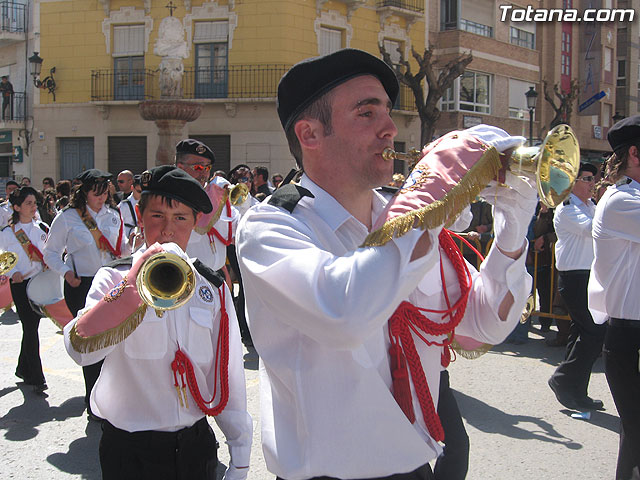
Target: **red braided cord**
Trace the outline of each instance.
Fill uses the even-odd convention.
[[[444,441],[444,433],[438,416],[435,409],[426,377],[412,336],[412,332],[429,345],[437,344],[446,347],[452,342],[453,335],[442,342],[430,342],[420,333],[421,331],[434,336],[452,333],[463,317],[471,287],[471,275],[457,246],[447,231],[443,230],[439,236],[440,246],[452,263],[457,274],[461,293],[457,302],[451,307],[447,291],[442,260],[440,267],[445,299],[448,306],[447,310],[438,310],[420,309],[405,301],[401,303],[389,320],[389,331],[391,342],[390,354],[392,358],[392,365],[403,365],[402,356],[406,358],[425,423],[429,432],[436,441]],[[392,375],[394,382],[394,396],[409,419],[413,422],[415,418],[412,411],[406,412],[407,408],[413,409],[411,402],[406,399],[406,388],[402,388],[403,391],[396,391],[396,387],[401,385],[395,377],[402,373],[402,369],[392,369]],[[444,314],[442,318],[450,317],[450,321],[443,323],[437,323],[424,316],[420,311],[440,313]],[[451,358],[449,354],[446,359],[442,358],[443,363]]]
[[[226,223],[228,223],[228,234],[226,239],[222,237],[222,235],[213,227],[207,232],[210,242],[213,243],[213,238],[215,237],[219,239],[225,246],[229,246],[232,242],[232,222],[230,221]],[[231,218],[231,206],[229,201],[227,198],[226,205],[227,216]]]
[[[202,396],[199,389],[192,364],[188,357],[179,349],[176,353],[176,359],[186,367],[186,372],[189,389],[200,410],[205,414],[211,416],[215,416],[221,413],[227,405],[229,397],[229,380],[228,376],[229,352],[229,320],[225,305],[225,296],[224,287],[218,290],[221,301],[221,316],[214,370],[214,392],[211,400],[205,401]],[[218,380],[218,371],[220,374],[220,402],[215,406],[210,408],[206,406],[212,403],[216,397]]]

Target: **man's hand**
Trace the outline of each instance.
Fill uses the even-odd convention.
[[[70,286],[75,288],[79,286],[81,282],[80,278],[76,277],[73,271],[70,270],[66,272],[64,276],[65,280]]]

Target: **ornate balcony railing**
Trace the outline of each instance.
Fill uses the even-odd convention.
[[[26,117],[26,96],[25,92],[14,92],[13,94],[7,97],[2,97],[0,121],[3,123],[10,122],[23,122]]]
[[[146,69],[124,69],[120,70],[108,69],[93,70],[91,74],[91,101],[129,101],[151,99],[156,95],[157,87],[156,73],[152,70]]]
[[[393,7],[405,10],[410,10],[410,11],[423,13],[425,9],[425,4],[424,0],[378,0],[377,5],[378,8],[389,7]]]
[[[25,19],[26,5],[12,1],[2,0],[4,1],[0,1],[0,32],[20,33],[25,32],[25,26],[26,24]]]

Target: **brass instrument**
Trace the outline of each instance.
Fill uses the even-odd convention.
[[[18,260],[18,255],[15,253],[6,251],[0,253],[0,275],[3,275],[10,271],[16,264]]]
[[[525,324],[529,317],[530,317],[534,310],[534,304],[535,304],[533,295],[529,295],[529,297],[528,297],[520,319],[520,323]]]
[[[230,188],[229,195],[229,199],[232,205],[236,206],[244,203],[249,195],[249,189],[245,183],[238,183]]]
[[[195,292],[195,273],[189,263],[178,255],[170,252],[159,252],[147,259],[139,270],[136,281],[136,286],[139,294],[143,301],[158,312],[178,308],[187,302]]]
[[[547,134],[542,144],[536,147],[521,147],[515,150],[506,165],[506,169],[517,175],[522,175],[536,181],[539,197],[546,206],[554,208],[560,204],[570,193],[577,178],[580,164],[580,148],[577,138],[570,126],[563,124],[555,127]],[[411,162],[419,159],[421,152],[414,149],[407,153],[396,152],[390,148],[386,148],[382,153],[383,159],[389,161],[394,159]]]

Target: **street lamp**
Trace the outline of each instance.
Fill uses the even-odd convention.
[[[530,124],[529,125],[529,145],[533,147],[533,116],[536,105],[538,94],[532,85],[525,94],[527,106],[529,113]]]
[[[30,73],[33,79],[34,85],[36,88],[47,89],[53,96],[53,100],[55,103],[55,97],[56,83],[53,75],[56,70],[55,66],[50,69],[50,74],[42,80],[39,79],[41,72],[43,60],[40,56],[39,58],[38,52],[34,52],[34,54],[28,59],[30,67]]]
[[[614,123],[615,124],[624,119],[625,117],[622,115],[617,111],[616,111],[614,115],[613,114],[612,119]]]

